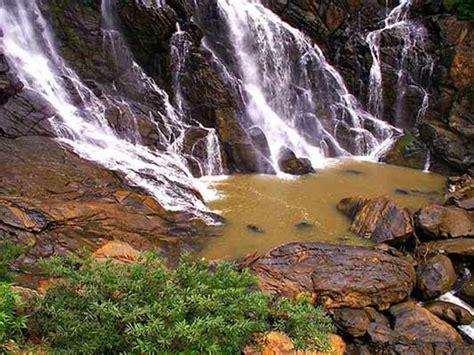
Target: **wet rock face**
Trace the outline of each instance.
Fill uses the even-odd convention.
[[[261,289],[272,294],[294,297],[301,293],[312,293],[315,302],[320,303],[329,308],[338,308],[342,307],[359,308],[373,306],[379,309],[386,309],[390,304],[400,302],[409,296],[415,284],[415,271],[412,264],[402,257],[396,257],[381,251],[364,248],[331,245],[316,243],[290,243],[274,249],[267,254],[252,262],[250,266],[260,280]]]
[[[388,319],[382,314],[373,309],[368,307],[363,309],[341,308],[333,310],[332,313],[336,325],[346,333],[354,337],[359,337],[363,336],[367,333],[375,335],[374,330],[377,324],[388,328],[389,324]]]
[[[412,236],[413,232],[413,226],[410,212],[406,209],[398,207],[393,201],[382,197],[370,200],[358,196],[353,198],[347,198],[340,201],[337,207],[339,211],[351,218],[353,222],[350,228],[351,231],[363,237],[371,239],[378,243],[402,243]]]
[[[383,159],[383,161],[388,164],[407,167],[420,170],[423,170],[427,161],[429,152],[427,146],[412,134],[406,134],[399,139]]]
[[[437,255],[427,260],[425,264],[420,265],[417,270],[417,277],[418,275],[417,283],[418,287],[421,292],[424,299],[433,299],[445,293],[453,288],[456,282],[457,277],[451,261],[447,256],[441,255]]]
[[[429,304],[424,307],[441,319],[453,325],[468,325],[472,323],[473,319],[473,315],[466,309],[460,306],[447,302],[440,301],[436,301]]]
[[[67,151],[51,139],[42,137],[22,137],[15,139],[0,138],[0,163],[2,170],[0,189],[0,242],[7,240],[27,246],[28,252],[16,261],[13,268],[35,274],[37,270],[37,262],[39,258],[68,255],[85,247],[95,250],[112,238],[125,241],[138,250],[160,250],[166,255],[172,256],[178,254],[181,248],[190,247],[183,241],[197,235],[198,229],[205,227],[199,222],[192,222],[186,214],[170,212],[161,207],[152,197],[141,191],[129,187],[120,176],[113,172],[108,171]],[[172,232],[179,228],[182,234],[175,236]]]
[[[433,239],[441,239],[465,237],[474,237],[474,213],[457,207],[451,206],[447,207],[436,205],[432,205],[424,208],[419,211],[416,216],[416,225],[423,234]]]
[[[419,341],[437,343],[451,343],[462,342],[462,338],[456,330],[447,323],[443,321],[427,310],[422,307],[411,302],[406,302],[394,306],[390,308],[390,312],[395,319],[394,330],[411,341]]]
[[[280,154],[278,163],[281,170],[282,171],[288,174],[295,175],[304,175],[315,172],[309,159],[302,158],[298,158],[290,149],[284,149]]]

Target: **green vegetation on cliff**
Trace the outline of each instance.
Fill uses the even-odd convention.
[[[447,8],[451,11],[456,11],[457,15],[460,20],[464,20],[472,22],[474,22],[474,1],[470,0],[445,0],[445,4]]]
[[[238,273],[230,263],[210,267],[206,262],[184,259],[175,270],[170,270],[156,255],[145,255],[138,262],[130,264],[90,261],[77,261],[65,263],[58,258],[49,263],[49,270],[54,276],[61,277],[64,281],[49,289],[33,318],[51,349],[57,352],[102,354],[106,353],[215,354],[238,354],[260,334],[273,330],[286,331],[298,347],[325,350],[329,348],[328,333],[335,331],[330,319],[321,308],[311,305],[305,297],[295,302],[285,299],[274,300],[257,289],[257,279],[246,270]]]
[[[14,340],[20,336],[21,332],[26,326],[26,317],[17,315],[17,309],[21,306],[20,297],[17,293],[12,290],[12,286],[8,283],[0,282],[0,353],[2,353],[4,345],[11,340]]]

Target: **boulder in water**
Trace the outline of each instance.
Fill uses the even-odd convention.
[[[279,168],[285,173],[293,175],[304,175],[309,174],[315,172],[313,168],[309,159],[303,158],[299,158],[289,149],[283,149],[278,160]]]
[[[252,259],[247,265],[255,272],[260,281],[260,286],[262,290],[269,293],[291,297],[295,297],[302,293],[312,293],[315,302],[323,304],[328,308],[338,308],[342,307],[357,308],[373,306],[379,309],[386,309],[391,304],[405,300],[411,293],[416,281],[415,269],[410,261],[402,257],[393,256],[386,252],[368,248],[334,245],[318,243],[290,243],[272,250],[265,255],[256,259]]]
[[[446,255],[437,255],[425,261],[427,262],[420,265],[417,270],[417,285],[424,299],[433,299],[440,296],[453,288],[456,282],[457,277],[451,260]]]
[[[409,239],[413,233],[413,226],[410,212],[406,209],[398,206],[392,201],[383,197],[369,200],[360,197],[342,199],[337,205],[337,209],[349,217],[353,220],[350,230],[355,233],[363,237],[371,239],[378,243],[402,243]]]

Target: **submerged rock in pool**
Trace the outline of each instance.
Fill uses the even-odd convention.
[[[248,225],[247,226],[247,230],[248,230],[254,233],[259,234],[264,234],[265,232],[266,231],[256,225],[250,224]]]
[[[304,231],[311,230],[314,226],[310,223],[306,222],[302,222],[295,225],[295,228],[300,231]]]
[[[360,197],[342,199],[337,206],[337,209],[349,217],[353,220],[350,230],[355,233],[363,237],[369,238],[378,243],[402,243],[409,239],[413,234],[413,227],[411,215],[407,209],[399,207],[392,201],[383,197],[369,200]]]
[[[315,302],[323,304],[328,308],[338,308],[342,307],[361,308],[368,306],[373,306],[379,309],[387,309],[391,304],[400,302],[406,299],[411,293],[416,281],[416,275],[412,263],[406,258],[393,256],[385,252],[368,248],[334,245],[318,243],[291,243],[279,247],[262,256],[247,263],[260,279],[260,286],[262,290],[269,293],[291,297],[295,297],[302,293],[312,293]]]

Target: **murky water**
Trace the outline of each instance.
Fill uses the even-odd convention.
[[[286,180],[271,176],[251,175],[234,176],[214,184],[223,197],[211,203],[210,207],[221,212],[228,221],[222,236],[206,240],[200,255],[210,259],[224,258],[229,259],[257,251],[264,252],[275,246],[292,241],[315,241],[359,245],[370,245],[369,241],[351,234],[348,230],[350,223],[349,219],[336,210],[336,205],[342,198],[359,195],[367,197],[388,196],[401,206],[412,208],[418,208],[440,199],[446,180],[441,176],[410,169],[359,161],[341,161],[334,166],[320,171],[315,175]]]

